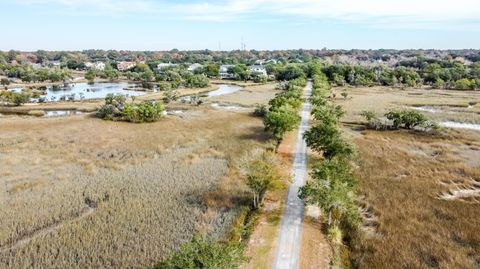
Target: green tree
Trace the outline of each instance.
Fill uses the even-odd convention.
[[[19,106],[23,104],[28,102],[30,99],[30,95],[25,93],[19,93],[13,92],[11,98],[11,102],[12,102],[17,106]]]
[[[85,80],[86,78],[89,82],[93,82],[95,79],[97,75],[97,71],[94,69],[89,69],[85,74]]]
[[[455,82],[455,89],[460,90],[473,90],[475,87],[475,81],[464,78],[465,79],[460,79]]]
[[[300,188],[299,197],[304,200],[306,204],[310,204],[318,206],[328,213],[328,226],[338,227],[341,221],[352,223],[358,223],[360,219],[359,213],[353,199],[355,182],[350,166],[346,161],[334,159],[332,160],[325,160],[315,165],[312,175],[312,180],[307,182],[305,186]]]
[[[393,121],[393,126],[394,128],[398,128],[402,126],[407,129],[412,129],[417,126],[421,125],[428,121],[428,120],[423,114],[418,111],[417,111],[410,109],[407,109],[403,110],[392,110],[386,113],[385,116],[387,119]]]
[[[6,78],[3,78],[0,80],[0,84],[6,87],[7,86],[10,84],[10,80]]]
[[[304,135],[307,145],[314,150],[322,154],[327,159],[331,159],[335,157],[347,157],[351,156],[354,152],[352,146],[347,142],[343,140],[341,136],[341,132],[336,128],[336,125],[320,124],[313,126],[310,130],[306,131]]]
[[[251,73],[247,66],[242,64],[238,65],[236,65],[228,71],[233,74],[236,79],[246,81],[249,79]]]
[[[103,71],[104,77],[110,80],[111,81],[117,80],[119,78],[120,74],[118,70],[114,69],[110,63],[107,63]]]
[[[224,243],[214,241],[210,238],[198,236],[194,236],[191,242],[185,244],[179,252],[173,255],[165,261],[158,264],[153,269],[233,269],[237,269],[248,260],[244,255],[244,248],[242,244],[238,242]]]
[[[267,113],[264,119],[264,123],[266,130],[271,132],[273,136],[276,141],[275,152],[277,152],[280,145],[283,139],[285,133],[294,129],[298,125],[300,121],[300,117],[297,112],[294,108],[287,104],[279,107],[274,110]]]
[[[277,162],[274,154],[267,152],[263,152],[259,154],[254,154],[253,159],[248,161],[243,165],[242,170],[245,181],[247,185],[253,193],[253,206],[256,208],[262,204],[264,195],[267,190],[273,187],[280,178],[278,171]]]

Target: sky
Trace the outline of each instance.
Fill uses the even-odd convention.
[[[325,47],[331,49],[431,49],[458,49],[469,48],[480,49],[480,0],[227,0],[223,1],[215,0],[52,0],[0,0],[0,23],[2,27],[0,38],[0,50],[14,50],[34,51],[39,49],[50,50],[114,49],[123,50],[168,50],[176,48],[182,50],[233,50],[241,48],[243,39],[246,49],[266,50],[283,49],[320,49]]]

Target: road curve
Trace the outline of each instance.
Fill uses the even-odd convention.
[[[277,251],[274,269],[297,269],[299,264],[303,225],[304,211],[304,205],[302,200],[298,196],[299,188],[304,185],[307,172],[307,148],[306,143],[303,137],[304,132],[309,128],[309,123],[311,107],[309,100],[313,84],[309,81],[304,91],[305,100],[302,107],[301,118],[301,123],[298,132],[297,143],[295,152],[295,156],[293,164],[293,171],[294,181],[290,184],[287,197],[280,230],[280,237],[278,242]]]

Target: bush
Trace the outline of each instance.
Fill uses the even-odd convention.
[[[256,83],[266,83],[268,81],[268,77],[264,75],[254,75],[253,77],[253,81]]]
[[[427,120],[427,118],[421,113],[417,111],[410,109],[407,109],[403,110],[394,110],[390,111],[387,113],[385,115],[387,119],[393,121],[393,127],[396,128],[402,127],[402,126],[407,129],[412,129],[416,126],[424,124]]]
[[[177,90],[169,89],[164,92],[163,102],[166,103],[168,103],[172,101],[176,101],[179,97],[178,92]]]
[[[242,264],[248,260],[244,255],[244,247],[239,243],[228,243],[214,242],[212,239],[204,237],[194,236],[191,242],[185,244],[179,252],[175,254],[165,261],[156,265],[153,269],[201,269],[205,268],[212,269],[234,269],[239,268]]]
[[[151,122],[157,121],[161,116],[162,111],[163,113],[163,104],[151,101],[145,101],[139,104],[127,104],[124,106],[125,116],[125,120],[136,123]]]
[[[1,99],[9,103],[12,103],[16,105],[17,106],[19,106],[23,104],[28,102],[30,99],[30,95],[25,93],[10,92],[6,91],[8,92],[1,92],[0,95],[0,99]]]
[[[359,114],[362,116],[366,119],[368,123],[368,127],[378,130],[384,127],[380,121],[380,120],[374,111],[363,111]]]
[[[255,109],[253,113],[254,116],[259,117],[263,117],[267,114],[268,110],[266,105],[262,104],[257,104]]]
[[[126,103],[126,97],[123,95],[117,95],[109,94],[105,99],[105,104],[98,109],[96,116],[105,120],[124,120],[137,123],[148,122],[152,122],[157,120],[160,118],[163,111],[163,104],[151,101],[145,101],[141,103],[137,104],[133,103],[129,104]]]
[[[475,89],[475,82],[474,80],[464,79],[460,79],[455,82],[455,89],[460,90],[471,90]]]
[[[209,79],[205,75],[201,74],[197,74],[187,77],[186,82],[186,86],[192,88],[203,88],[208,87],[209,83]]]

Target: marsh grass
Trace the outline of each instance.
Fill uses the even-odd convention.
[[[366,207],[365,228],[370,229],[364,238],[355,240],[353,244],[352,256],[359,268],[383,268],[388,264],[390,268],[423,268],[427,267],[450,268],[474,268],[475,260],[479,258],[480,250],[480,237],[476,231],[480,224],[480,219],[476,212],[480,203],[467,203],[461,200],[448,201],[439,199],[439,195],[457,186],[440,184],[442,180],[453,179],[464,184],[469,184],[472,178],[480,178],[480,172],[478,168],[466,166],[463,160],[451,152],[456,145],[449,144],[450,139],[464,144],[468,139],[460,136],[445,138],[440,138],[421,136],[406,132],[384,133],[369,131],[362,137],[355,140],[359,153],[358,165],[360,167],[357,172]],[[461,247],[453,238],[458,238],[470,243]],[[425,154],[418,154],[418,148],[425,148]],[[435,155],[431,155],[429,149],[433,148]]]
[[[355,267],[362,268],[477,268],[480,260],[480,237],[478,231],[480,220],[478,213],[479,197],[454,197],[458,190],[473,190],[477,188],[480,177],[480,169],[477,161],[480,157],[479,145],[480,133],[474,131],[456,130],[443,130],[441,135],[432,136],[404,130],[383,132],[368,130],[353,130],[351,125],[345,125],[346,134],[355,144],[358,152],[356,161],[356,173],[359,183],[360,203],[363,220],[362,233],[357,237],[351,239],[351,256]],[[446,104],[461,105],[478,98],[478,93],[473,92],[465,93],[458,92],[446,93],[439,91],[412,90],[414,95],[401,91],[375,87],[366,89],[352,89],[350,93],[353,99],[337,101],[347,110],[346,120],[356,122],[359,111],[367,108],[382,113],[390,109],[415,104],[419,105]],[[435,113],[436,120],[445,120],[446,114]],[[478,114],[469,114],[470,121],[479,121]],[[448,109],[469,109],[450,106]],[[469,191],[468,195],[477,195],[475,191]]]
[[[107,122],[87,116],[61,119],[7,119],[1,122],[0,147],[0,203],[0,268],[128,268],[149,267],[163,259],[190,239],[196,231],[200,231],[217,238],[227,236],[232,224],[249,198],[243,183],[238,177],[235,160],[254,147],[264,147],[266,138],[256,132],[262,129],[262,121],[246,114],[225,112],[197,108],[186,113],[184,118],[168,117],[157,123],[135,125],[119,122]]]

